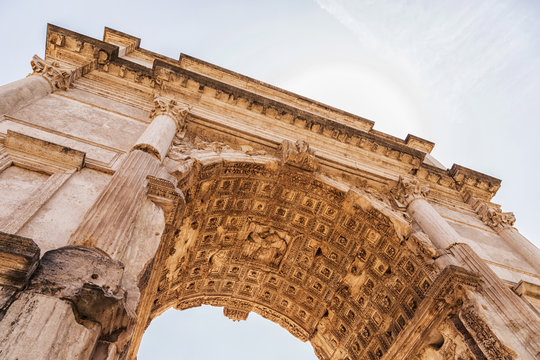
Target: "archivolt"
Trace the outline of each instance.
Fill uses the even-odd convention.
[[[409,224],[402,216],[360,190],[356,190],[319,174],[280,164],[276,159],[264,156],[249,156],[241,153],[199,156],[191,174],[180,181],[186,196],[186,210],[174,246],[170,250],[151,317],[156,316],[171,306],[181,309],[207,304],[224,307],[224,314],[235,320],[245,319],[251,310],[281,325],[303,341],[310,340],[320,358],[357,358],[363,356],[381,356],[412,317],[435,277],[423,263],[422,259],[405,241],[410,230]]]

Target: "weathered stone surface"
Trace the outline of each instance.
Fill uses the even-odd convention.
[[[0,317],[3,315],[4,311],[15,293],[25,287],[30,277],[38,265],[40,250],[38,246],[30,239],[0,232]]]
[[[72,309],[71,303],[56,297],[28,292],[24,292],[10,306],[5,316],[0,323],[0,360],[33,360],[40,359],[85,360],[90,359],[96,341],[100,333],[100,328],[99,324],[89,321],[78,322]]]
[[[3,273],[18,269],[15,283],[0,289],[0,301],[5,300],[5,318],[0,323],[0,358],[135,359],[139,342],[151,320],[172,306],[180,310],[204,304],[224,307],[224,315],[238,322],[255,312],[275,322],[303,341],[310,341],[319,359],[536,359],[540,353],[538,250],[513,227],[515,217],[490,201],[500,186],[500,180],[455,164],[449,171],[429,154],[435,144],[410,134],[404,140],[373,130],[373,122],[185,55],[176,61],[140,48],[140,39],[106,28],[103,42],[49,24],[47,33],[46,60],[34,59],[35,75],[0,88],[0,153],[0,229],[33,238],[46,252],[30,282],[26,282],[35,263],[9,246],[0,249],[12,261],[0,264]],[[28,351],[25,344],[35,338],[41,348]]]
[[[100,250],[79,246],[68,246],[45,253],[28,287],[29,291],[68,300],[73,304],[78,316],[82,319],[87,319],[100,324],[102,333],[110,334],[118,329],[126,326],[128,315],[125,308],[125,294],[122,286],[123,264],[110,258]]]

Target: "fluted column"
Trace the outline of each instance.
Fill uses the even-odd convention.
[[[74,71],[60,68],[58,62],[48,62],[35,55],[31,61],[33,72],[25,78],[0,87],[0,115],[14,112],[23,107],[57,90],[67,90],[74,76]]]
[[[515,348],[520,349],[524,359],[533,359],[535,354],[540,353],[540,342],[537,335],[540,331],[540,323],[536,320],[537,316],[530,308],[505,286],[503,282],[475,252],[472,248],[463,242],[460,236],[425,199],[424,195],[428,192],[428,188],[421,186],[417,179],[407,180],[400,178],[396,187],[391,190],[392,199],[398,207],[405,210],[420,226],[430,239],[435,247],[446,250],[447,256],[446,263],[462,266],[469,270],[479,274],[484,283],[478,291],[477,295],[484,299],[494,311],[490,324],[498,333],[498,336],[504,335],[505,342]],[[506,332],[500,332],[500,325],[506,327]],[[474,339],[481,342],[486,339]],[[516,235],[509,233],[508,237]]]
[[[146,196],[146,180],[148,175],[160,177],[162,169],[161,162],[166,155],[178,128],[183,127],[185,117],[188,110],[181,108],[172,100],[156,97],[154,110],[151,114],[152,121],[131,151],[125,158],[119,168],[93,205],[86,214],[83,220],[71,237],[70,243],[74,245],[81,245],[99,248],[115,259],[121,259],[130,238],[136,216]]]

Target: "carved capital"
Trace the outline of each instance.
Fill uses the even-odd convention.
[[[148,175],[147,178],[147,193],[149,198],[163,209],[165,215],[166,223],[170,225],[174,223],[175,219],[178,219],[178,212],[182,210],[185,203],[184,195],[178,190],[176,188],[174,184],[168,180]]]
[[[411,202],[422,197],[426,196],[429,191],[429,186],[420,184],[420,182],[416,179],[411,180],[405,179],[400,176],[396,185],[396,186],[390,189],[390,196],[394,203],[398,208],[406,209]]]
[[[184,127],[186,118],[190,110],[190,107],[184,106],[179,104],[174,100],[156,95],[154,97],[154,107],[150,114],[150,118],[152,119],[160,115],[165,115],[170,117],[176,122],[177,126],[177,130],[182,130]]]
[[[70,86],[74,78],[75,71],[61,68],[58,62],[49,62],[42,59],[38,56],[34,55],[30,63],[33,71],[32,75],[39,75],[46,79],[49,83],[53,92],[58,89],[63,90],[67,90]]]
[[[294,143],[288,140],[284,140],[278,149],[280,151],[283,163],[299,168],[309,171],[316,171],[319,166],[318,162],[314,154],[314,152],[306,141],[302,140],[298,140]]]
[[[503,212],[499,206],[476,199],[472,200],[474,201],[469,201],[477,213],[479,218],[488,226],[497,231],[499,231],[513,226],[516,220],[515,215],[511,212]]]

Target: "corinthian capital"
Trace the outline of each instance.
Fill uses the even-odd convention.
[[[390,195],[395,204],[400,208],[407,208],[410,203],[416,199],[424,197],[429,191],[429,187],[425,185],[421,185],[419,181],[416,179],[409,180],[405,179],[400,176],[398,182],[394,188],[390,189]]]
[[[154,108],[150,114],[150,118],[154,119],[153,118],[159,115],[165,115],[170,117],[176,121],[178,130],[184,129],[185,124],[185,120],[189,112],[190,108],[186,106],[180,105],[174,100],[159,96],[155,94],[154,101]]]
[[[48,81],[52,91],[54,91],[58,89],[63,90],[67,90],[73,80],[74,76],[74,71],[66,69],[61,68],[58,62],[49,62],[42,59],[38,56],[34,55],[30,63],[33,71],[32,75],[40,75]]]
[[[482,203],[477,206],[476,210],[480,219],[487,225],[497,231],[503,230],[508,227],[512,227],[516,220],[515,215],[511,212],[503,212],[500,208],[495,206],[491,206],[485,203]]]

